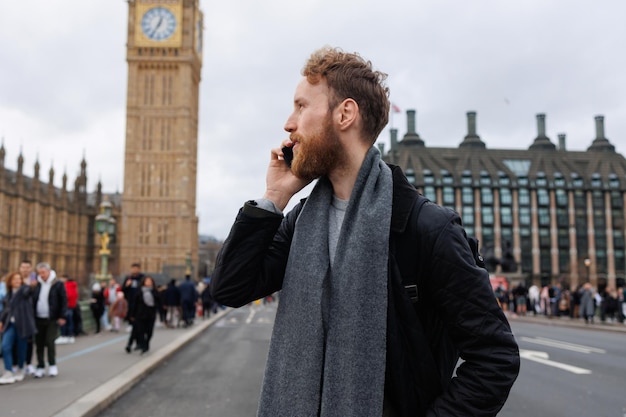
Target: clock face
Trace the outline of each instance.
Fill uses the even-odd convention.
[[[177,25],[176,18],[172,12],[169,9],[161,7],[156,7],[148,10],[143,16],[141,22],[141,27],[144,34],[149,38],[153,40],[160,41],[170,38],[174,33]]]

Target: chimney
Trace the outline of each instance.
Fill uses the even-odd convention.
[[[546,137],[546,129],[545,118],[545,114],[537,114],[536,116],[537,122],[538,138],[541,138]]]
[[[615,148],[604,135],[604,118],[601,114],[595,117],[596,136],[588,150],[595,151],[611,152],[615,152]]]
[[[546,118],[545,114],[541,113],[536,115],[537,122],[537,126],[538,134],[533,143],[529,148],[531,150],[556,150],[556,147],[550,140],[546,135],[546,124],[545,120]]]
[[[558,142],[559,150],[564,151],[566,151],[566,134],[562,133],[561,133],[557,135],[558,137]]]
[[[394,128],[391,128],[390,131],[390,141],[391,151],[393,151],[397,148],[398,142],[398,138],[397,140],[398,134],[398,129]]]
[[[406,110],[407,118],[407,132],[404,136],[402,142],[404,144],[410,144],[415,145],[424,146],[424,142],[416,131],[416,110]]]
[[[601,139],[606,139],[604,136],[604,117],[601,115],[597,115],[599,116],[595,116],[596,136],[596,140]]]
[[[485,149],[486,147],[485,143],[483,142],[477,134],[476,123],[476,111],[469,111],[466,113],[467,117],[467,128],[468,132],[463,141],[458,147],[470,147],[474,148]]]
[[[379,151],[382,157],[385,153],[385,144],[381,142],[380,141],[377,145]]]

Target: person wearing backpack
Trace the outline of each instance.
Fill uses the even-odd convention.
[[[356,54],[327,47],[314,52],[305,65],[294,98],[294,109],[284,127],[290,136],[271,152],[264,197],[244,203],[218,256],[210,285],[212,298],[219,303],[237,308],[281,290],[258,410],[259,417],[286,415],[333,417],[482,416],[495,416],[504,404],[519,371],[519,350],[509,325],[495,298],[485,269],[476,264],[476,258],[457,214],[425,200],[408,181],[399,167],[384,164],[374,142],[387,122],[390,106],[384,74],[372,68],[372,64]],[[309,196],[284,216],[283,211],[292,197],[314,180],[318,180]],[[283,147],[293,150],[291,165],[286,164],[290,154]],[[452,377],[459,357],[464,360]]]

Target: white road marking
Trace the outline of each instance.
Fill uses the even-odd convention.
[[[246,320],[246,324],[250,324],[252,322],[253,318],[256,313],[256,309],[252,308],[250,308],[250,312],[248,318]]]
[[[603,349],[597,348],[565,342],[551,339],[538,337],[534,338],[525,337],[521,337],[520,341],[521,340],[531,343],[563,349],[587,354],[592,353],[598,353],[603,354],[607,352]]]
[[[520,349],[520,357],[526,359],[549,366],[564,370],[565,371],[580,375],[586,374],[590,374],[593,372],[590,370],[550,360],[547,352],[544,352]]]

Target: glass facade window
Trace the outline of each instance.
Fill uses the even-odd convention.
[[[537,190],[537,202],[539,206],[548,206],[550,203],[549,193],[547,189],[542,188]]]
[[[595,173],[593,174],[592,175],[591,184],[592,188],[600,188],[602,185],[602,180],[600,175],[596,173]]]
[[[455,201],[455,197],[454,188],[450,186],[445,186],[444,185],[442,195],[443,193],[443,204],[447,206],[450,205],[454,205]]]
[[[519,210],[519,219],[520,225],[524,225],[527,226],[531,225],[531,217],[530,208],[528,207],[520,207]]]
[[[567,191],[563,189],[559,188],[555,190],[556,200],[557,207],[558,206],[567,206],[568,204],[568,200]]]
[[[573,186],[576,188],[583,188],[584,184],[584,182],[581,178],[575,177],[573,181]]]
[[[501,188],[500,191],[500,201],[501,205],[505,206],[506,205],[512,205],[513,199],[511,190],[508,188]]]
[[[501,225],[504,226],[509,226],[513,224],[513,221],[512,208],[508,206],[504,206],[500,208],[501,221]]]
[[[431,185],[427,185],[425,186],[424,187],[424,196],[430,200],[437,203],[437,199],[435,187]]]
[[[443,184],[447,185],[451,185],[454,183],[454,179],[450,174],[447,174],[443,175]]]
[[[550,213],[549,208],[541,207],[543,208],[538,208],[538,222],[539,226],[549,226],[550,224]]]
[[[462,187],[462,203],[465,204],[473,204],[474,200],[473,189],[470,187]]]
[[[464,185],[471,185],[472,183],[472,179],[471,175],[464,174],[461,180],[461,183]]]
[[[528,189],[524,188],[520,188],[518,192],[518,201],[520,205],[530,205],[530,194]]]
[[[493,205],[494,200],[493,195],[493,191],[489,188],[481,188],[481,200],[482,204],[487,205]]]
[[[491,207],[482,207],[482,224],[485,225],[493,225],[494,223],[494,219],[493,208]]]
[[[468,206],[464,206],[462,209],[462,221],[464,225],[474,225],[474,212],[473,208]]]

